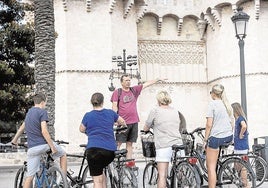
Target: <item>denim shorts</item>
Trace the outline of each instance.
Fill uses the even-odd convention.
[[[222,138],[217,138],[212,136],[208,138],[207,145],[209,148],[218,149],[219,149],[219,147],[223,145],[232,141],[233,139],[233,135],[230,136]]]

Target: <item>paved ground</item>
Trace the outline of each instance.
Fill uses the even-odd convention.
[[[15,175],[20,165],[13,165],[3,164],[1,165],[0,166],[0,188],[12,188],[14,187],[14,183]],[[142,179],[143,171],[145,164],[145,162],[141,161],[137,162],[136,163],[136,164],[139,168],[139,173],[138,178],[139,184],[139,188],[142,188]],[[77,163],[72,163],[72,165],[69,165],[69,168],[73,170],[76,174],[78,172],[79,166]],[[268,182],[266,182],[259,188],[268,188]]]

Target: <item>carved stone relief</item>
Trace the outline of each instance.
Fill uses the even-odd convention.
[[[168,65],[191,64],[204,64],[205,50],[205,43],[201,41],[196,42],[194,41],[149,41],[145,40],[147,41],[139,41],[138,44],[139,64],[158,63]]]

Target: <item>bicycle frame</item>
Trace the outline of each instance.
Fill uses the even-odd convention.
[[[82,158],[82,161],[80,167],[79,172],[77,176],[72,176],[72,175],[68,170],[67,173],[67,177],[71,182],[71,184],[85,185],[88,182],[82,182],[82,173],[86,167],[87,166],[84,166],[86,158],[85,153],[87,151],[85,151],[83,156],[81,155],[67,154],[67,157],[69,157]]]

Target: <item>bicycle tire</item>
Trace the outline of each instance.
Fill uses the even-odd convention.
[[[238,187],[246,187],[255,188],[256,184],[255,175],[250,166],[239,158],[228,158],[223,163],[219,170],[218,179],[219,185],[221,188]],[[243,176],[242,178],[242,174],[243,172]]]
[[[20,167],[15,176],[14,187],[15,188],[23,188],[24,183],[25,181],[27,169],[26,165],[22,165],[24,166]]]
[[[82,182],[83,186],[81,187],[86,188],[93,188],[94,184],[93,179],[90,175],[90,173],[88,165],[87,165],[84,170],[82,174]]]
[[[143,188],[156,188],[157,186],[158,177],[158,173],[157,164],[154,162],[150,162],[145,166],[143,174]]]
[[[68,186],[68,185],[67,181],[66,176],[61,169],[57,166],[51,166],[47,171],[46,175],[47,181],[47,186],[52,187],[56,187],[67,188]]]
[[[196,188],[200,188],[201,186],[201,181],[200,176],[198,172],[192,165],[185,161],[183,161],[179,163],[175,169],[173,178],[172,183],[172,188],[179,188],[183,187]]]
[[[137,178],[133,170],[133,169],[130,168],[125,166],[122,166],[120,170],[119,177],[120,184],[120,188],[136,188],[138,187],[138,183]]]
[[[249,156],[248,154],[249,160],[249,162],[253,171],[256,175],[256,187],[258,187],[263,184],[267,177],[267,171],[268,167],[267,166],[267,162],[261,157],[257,155],[251,154]]]

